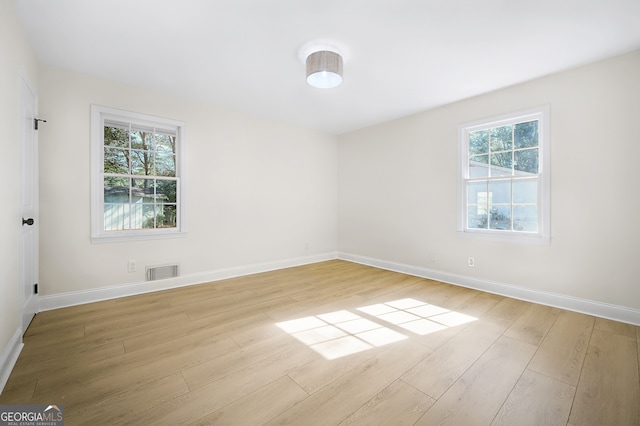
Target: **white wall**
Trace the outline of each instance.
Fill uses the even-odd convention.
[[[48,66],[40,65],[40,115],[49,120],[40,132],[40,277],[41,295],[47,296],[144,281],[144,266],[179,262],[182,275],[199,274],[217,270],[336,252],[337,170],[335,137],[231,112],[183,99],[175,98]],[[142,242],[95,244],[90,243],[90,104],[96,104],[186,121],[187,136],[184,153],[186,160],[188,236],[181,238]],[[137,273],[127,273],[127,260],[137,260]]]
[[[640,205],[635,172],[640,149],[636,123],[640,114],[640,52],[635,52],[349,134],[338,138],[143,90],[36,63],[9,0],[0,0],[0,118],[4,134],[0,173],[4,182],[15,182],[19,172],[19,77],[24,74],[40,94],[40,115],[49,121],[40,129],[40,290],[44,297],[144,281],[144,265],[180,262],[183,274],[195,274],[341,251],[448,273],[640,309],[636,256],[640,251],[640,231],[636,225]],[[93,103],[187,121],[188,237],[149,242],[90,244],[89,107]],[[552,169],[552,241],[550,246],[529,246],[465,239],[456,232],[456,126],[461,123],[544,104],[551,105]],[[3,208],[0,212],[0,349],[19,328],[18,300],[19,259],[17,251],[20,213],[18,185],[2,185]],[[138,272],[127,273],[127,260],[137,260]],[[475,256],[476,268],[467,268],[466,258]]]
[[[468,277],[636,309],[640,308],[640,287],[638,283],[640,246],[638,170],[640,162],[640,50],[632,53],[557,74],[339,137],[338,154],[338,248],[340,252],[424,268],[460,277]],[[462,237],[456,230],[456,178],[457,128],[459,124],[546,104],[551,106],[551,245],[538,246],[482,241]],[[476,268],[466,267],[468,257],[475,257]]]
[[[20,261],[19,257],[21,208],[20,193],[21,147],[22,135],[20,101],[20,82],[23,77],[28,81],[33,90],[37,90],[37,63],[23,31],[19,24],[11,0],[0,0],[0,128],[2,132],[0,139],[0,199],[3,203],[0,212],[0,373],[2,373],[3,350],[20,327],[20,315],[19,308],[21,301],[19,289],[20,269]],[[0,376],[0,390],[3,383]]]

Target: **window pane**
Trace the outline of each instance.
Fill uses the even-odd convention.
[[[480,229],[487,229],[488,218],[487,217],[487,211],[484,207],[476,206],[468,206],[467,223],[467,228]]]
[[[104,196],[104,202],[107,203],[129,203],[129,178],[111,177],[104,177],[104,188],[103,192]]]
[[[156,149],[156,142],[157,136],[155,133],[151,132],[143,132],[142,135],[144,138],[144,145],[145,149],[147,149],[153,151]]]
[[[491,129],[490,136],[490,148],[492,152],[510,150],[512,149],[512,143],[513,133],[512,135],[513,126],[510,125],[498,127]]]
[[[176,177],[175,155],[168,153],[161,153],[156,153],[155,162],[156,171],[155,172],[157,176]]]
[[[490,182],[489,185],[490,203],[492,207],[495,204],[511,204],[511,181],[496,181],[494,182]]]
[[[145,142],[145,132],[144,132],[140,130],[133,130],[130,132],[131,142],[131,147],[134,149],[149,149],[147,144]]]
[[[538,145],[538,120],[529,122],[516,124],[514,130],[514,144],[516,149],[520,148],[537,147]]]
[[[538,232],[538,210],[537,206],[514,206],[513,210],[514,230],[518,231],[529,232]]]
[[[472,182],[467,184],[467,192],[468,196],[467,200],[468,204],[482,204],[487,205],[488,201],[487,196],[487,182],[486,181],[482,182]]]
[[[132,179],[131,198],[131,203],[153,203],[155,196],[155,188],[153,179]]]
[[[158,179],[156,182],[157,188],[156,193],[157,191],[156,199],[164,202],[173,203],[177,203],[177,181],[173,180],[166,180]]]
[[[483,229],[487,229],[488,217],[489,195],[487,191],[487,181],[483,182],[473,182],[467,184],[468,202],[468,214],[467,218],[469,228]]]
[[[128,203],[104,203],[104,228],[106,231],[123,230],[129,229],[129,211],[130,205]]]
[[[537,179],[535,180],[515,180],[513,183],[513,204],[536,204],[538,197],[538,183]]]
[[[176,205],[163,205],[160,213],[157,218],[157,227],[162,228],[175,228],[176,224],[177,214]]]
[[[491,172],[491,176],[508,176],[512,175],[512,155],[510,151],[506,153],[492,154],[491,157],[491,165],[492,163]]]
[[[129,203],[129,187],[104,187],[104,203]]]
[[[143,204],[140,203],[136,204],[130,204],[130,211],[131,229],[139,230],[142,229],[152,229],[154,224],[153,218],[154,218],[154,204]]]
[[[105,173],[109,173],[128,174],[129,172],[128,155],[129,151],[128,150],[112,148],[104,148],[104,169]]]
[[[171,153],[175,154],[175,136],[172,136],[160,134],[156,134],[155,143],[156,141],[155,150],[161,153]]]
[[[481,154],[488,153],[489,149],[489,134],[488,130],[479,130],[481,131],[469,132],[469,151],[470,155]]]
[[[123,128],[118,127],[104,126],[104,145],[114,147],[121,147],[125,148],[129,147],[129,134],[128,130]]]
[[[538,174],[538,148],[519,151],[515,151],[514,155],[515,157],[515,163],[514,167],[518,175],[527,174]]]
[[[131,173],[135,175],[144,175],[146,176],[153,175],[155,171],[154,166],[154,162],[153,153],[149,151],[133,150],[131,152]]]
[[[142,229],[155,229],[155,221],[156,209],[154,205],[142,204],[142,214],[143,218],[142,223]]]
[[[489,155],[476,155],[469,158],[469,177],[485,177],[489,175],[488,173],[489,167],[488,169]]]
[[[503,230],[511,230],[511,210],[510,206],[496,206],[491,209],[490,220],[490,229]]]

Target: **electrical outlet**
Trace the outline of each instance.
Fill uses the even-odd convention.
[[[127,269],[129,273],[137,272],[136,271],[136,261],[134,260],[129,260],[128,262]]]
[[[475,267],[475,259],[473,257],[469,257],[468,260],[468,266],[471,267]]]

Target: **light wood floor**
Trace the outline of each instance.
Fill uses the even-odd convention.
[[[304,425],[414,425],[640,425],[640,394],[639,373],[640,327],[525,302],[342,261],[331,261],[201,285],[39,313],[26,333],[23,351],[0,399],[0,404],[33,403],[64,405],[66,425],[86,424],[95,425],[137,424],[146,425],[210,424],[233,425],[283,424]]]

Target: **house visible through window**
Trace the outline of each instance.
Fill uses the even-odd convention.
[[[533,238],[549,240],[549,214],[548,107],[536,110],[459,126],[460,150],[460,181],[459,188],[460,210],[459,230],[476,235]]]
[[[93,210],[92,239],[146,238],[179,234],[183,231],[180,154],[184,124],[180,122],[93,105],[92,114],[93,198]]]

